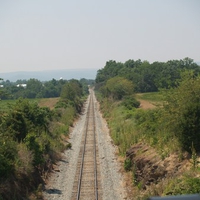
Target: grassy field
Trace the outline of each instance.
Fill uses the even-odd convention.
[[[5,111],[12,107],[16,102],[16,100],[0,100],[0,111]]]
[[[138,93],[136,94],[136,98],[149,101],[152,102],[162,102],[164,98],[164,93],[162,92],[151,92],[147,93]]]
[[[59,101],[59,98],[42,98],[44,99],[39,99],[38,104],[40,105],[38,106],[45,107],[50,107],[48,108],[53,109],[58,101]]]
[[[141,105],[140,107],[144,109],[149,109],[162,106],[164,101],[164,93],[162,92],[151,92],[147,93],[138,93],[136,94],[136,98],[139,102],[140,100]]]
[[[29,101],[38,103],[40,105],[38,106],[45,107],[50,107],[48,108],[53,109],[56,103],[58,102],[59,98],[43,98],[41,99],[29,99]],[[12,105],[16,103],[16,100],[0,100],[0,111],[4,111],[10,108],[11,106],[12,108]]]

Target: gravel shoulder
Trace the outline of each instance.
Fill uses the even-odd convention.
[[[102,182],[101,183],[103,194],[103,200],[109,200],[113,199],[118,200],[126,199],[126,191],[123,185],[123,177],[120,171],[120,164],[117,160],[116,153],[117,148],[113,145],[109,133],[106,122],[99,111],[99,104],[94,97],[95,103],[95,111],[96,128],[98,148],[100,161],[101,178]],[[85,104],[85,111],[81,114],[79,119],[74,126],[73,130],[70,134],[69,142],[72,144],[72,148],[65,151],[62,156],[62,160],[57,164],[57,169],[53,172],[49,178],[48,182],[45,187],[43,194],[45,200],[70,200],[72,192],[74,179],[76,171],[76,167],[79,153],[82,136],[83,131],[86,117],[86,112],[88,107],[89,97]]]

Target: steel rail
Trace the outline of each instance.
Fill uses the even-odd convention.
[[[94,123],[94,168],[95,172],[94,173],[95,177],[94,175],[95,181],[95,196],[96,200],[98,200],[98,189],[97,174],[97,168],[96,161],[97,163],[96,154],[96,129],[95,114],[94,106],[93,97],[93,91],[92,93],[92,107],[93,113],[94,119],[93,117]]]
[[[94,140],[93,144],[94,150],[93,154],[94,156],[94,180],[95,188],[94,186],[95,194],[95,200],[98,200],[98,188],[97,171],[97,166],[96,161],[97,163],[96,154],[96,138],[95,133],[96,135],[95,120],[95,115],[93,97],[93,92],[91,92],[90,95],[89,103],[86,117],[85,130],[83,149],[82,155],[81,158],[81,164],[78,181],[78,187],[77,191],[76,200],[80,200],[81,192],[81,186],[83,174],[84,164],[84,160],[86,148],[87,135],[88,129],[89,123],[88,125],[89,120],[90,108],[92,111],[93,122],[94,134],[93,132]]]
[[[84,157],[85,153],[86,141],[88,129],[88,124],[89,110],[91,102],[91,98],[90,96],[89,104],[87,112],[86,121],[86,126],[85,124],[86,128],[85,133],[84,145],[83,149],[84,147],[82,154],[81,164],[79,178],[78,186],[78,190],[76,199],[79,200],[80,198],[81,184],[83,171]]]

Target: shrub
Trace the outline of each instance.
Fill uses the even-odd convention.
[[[124,162],[124,168],[126,171],[130,171],[132,166],[132,163],[130,158],[126,158]]]
[[[41,149],[38,140],[37,142],[37,137],[35,133],[29,133],[24,140],[25,143],[28,149],[33,152],[34,156],[33,161],[34,166],[37,166],[43,163],[44,163],[44,161],[42,153],[43,153]]]
[[[124,98],[122,104],[123,105],[128,109],[131,110],[133,108],[138,108],[140,106],[140,102],[135,99],[134,96],[128,96]]]
[[[130,81],[124,78],[120,77],[116,77],[109,79],[106,84],[105,89],[105,94],[108,98],[110,95],[113,99],[118,100],[122,99],[125,95],[129,95],[133,94],[134,88],[133,83]]]
[[[0,173],[0,177],[6,177],[15,171],[14,165],[16,157],[17,157],[16,150],[16,142],[13,141],[12,138],[10,138],[6,137],[6,138],[1,136],[0,141]]]
[[[29,150],[28,149],[26,145],[22,143],[20,143],[17,148],[18,156],[18,158],[16,162],[16,169],[17,173],[25,174],[29,175],[32,171],[33,173],[33,153]]]
[[[183,150],[187,150],[187,151],[191,152],[191,147],[193,143],[195,149],[198,151],[200,150],[199,139],[200,141],[200,103],[199,105],[200,99],[200,76],[195,78],[194,78],[192,74],[187,74],[187,76],[180,82],[178,87],[170,91],[170,92],[167,98],[167,102],[164,108],[165,112],[165,122],[167,119],[170,131],[174,133],[179,140],[182,146]]]
[[[176,179],[172,181],[171,182],[166,188],[164,192],[164,194],[169,195],[176,195],[187,194],[191,194],[200,193],[200,179],[198,178],[186,176],[187,177],[185,177],[181,179]]]

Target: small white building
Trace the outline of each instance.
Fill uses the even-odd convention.
[[[0,88],[3,88],[4,86],[5,85],[0,85]]]
[[[17,87],[22,87],[26,88],[27,86],[27,84],[18,84]]]

